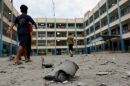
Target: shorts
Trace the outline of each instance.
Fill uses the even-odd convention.
[[[73,52],[73,44],[69,44],[69,50],[72,50]]]
[[[26,48],[28,37],[28,33],[25,31],[22,30],[18,32],[19,44],[21,46],[24,48]]]

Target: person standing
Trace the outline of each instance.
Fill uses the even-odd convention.
[[[37,30],[37,26],[33,19],[28,15],[27,16],[28,7],[25,5],[21,5],[20,8],[22,14],[16,17],[14,21],[9,28],[7,32],[7,34],[11,34],[14,26],[17,24],[18,25],[17,30],[18,37],[19,41],[19,46],[17,54],[15,58],[15,62],[16,64],[20,64],[21,62],[20,63],[21,54],[24,53],[24,55],[27,55],[26,51],[26,47],[28,38],[29,31],[28,33],[28,24],[31,23],[34,25],[35,25],[35,26]],[[28,61],[28,58],[25,56],[26,57],[25,62]]]
[[[32,61],[30,59],[31,49],[31,45],[33,41],[32,37],[33,27],[32,29],[32,24],[30,22],[28,25],[28,33],[29,31],[28,38],[26,48],[28,61]]]
[[[73,47],[75,40],[74,42],[74,38],[72,34],[73,33],[69,33],[69,36],[67,37],[67,41],[69,49],[70,57],[73,57]]]

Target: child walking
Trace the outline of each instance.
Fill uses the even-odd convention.
[[[28,53],[26,53],[26,48],[28,37],[29,32],[28,29],[28,24],[31,23],[36,26],[35,27],[37,30],[37,26],[33,19],[28,15],[27,14],[28,7],[25,5],[21,5],[20,8],[22,14],[15,18],[14,22],[12,24],[9,28],[7,32],[7,34],[11,34],[12,31],[14,26],[17,24],[18,25],[17,30],[18,37],[19,41],[19,46],[17,54],[15,58],[15,62],[16,64],[20,64],[21,63],[20,60],[21,54],[24,53],[24,55]],[[25,61],[28,61],[27,57],[25,56],[26,57]]]

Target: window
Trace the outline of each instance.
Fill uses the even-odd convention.
[[[97,19],[99,16],[99,11],[97,11],[94,15],[94,19]]]
[[[62,29],[66,28],[66,24],[61,23],[57,23],[56,26],[56,28],[64,28]]]
[[[47,28],[51,28],[54,29],[54,23],[47,23]]]
[[[75,24],[73,23],[69,23],[68,26],[68,28],[74,29],[75,28]]]
[[[128,24],[124,24],[123,27],[123,33],[125,33],[130,32],[130,28],[129,28]]]
[[[100,9],[101,15],[106,12],[106,4],[104,4]]]
[[[45,29],[46,27],[45,23],[38,23],[38,28],[41,29]]]
[[[115,13],[111,14],[110,15],[110,22],[112,22],[118,19],[118,12],[116,11]]]
[[[83,29],[83,23],[78,23],[77,25],[76,23],[76,28],[81,29]]]
[[[129,13],[130,13],[130,6],[128,6],[126,7],[121,9],[121,16],[123,16]]]

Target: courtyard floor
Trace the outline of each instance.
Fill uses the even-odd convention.
[[[13,61],[9,61],[9,58],[7,57],[0,58],[0,86],[130,86],[130,53],[94,53],[96,54],[82,55],[75,55],[74,57],[70,57],[66,55],[56,56],[46,56],[42,56],[42,58],[44,57],[45,61],[45,63],[50,63],[54,64],[54,68],[55,67],[61,62],[67,59],[73,61],[78,64],[79,68],[79,69],[74,77],[69,81],[65,83],[49,81],[44,80],[43,77],[50,72],[53,68],[41,68],[41,64],[42,64],[41,60],[41,56],[34,56],[31,57],[32,61],[33,62],[27,63],[26,64],[23,60],[23,64],[19,65],[14,65],[14,63]]]

